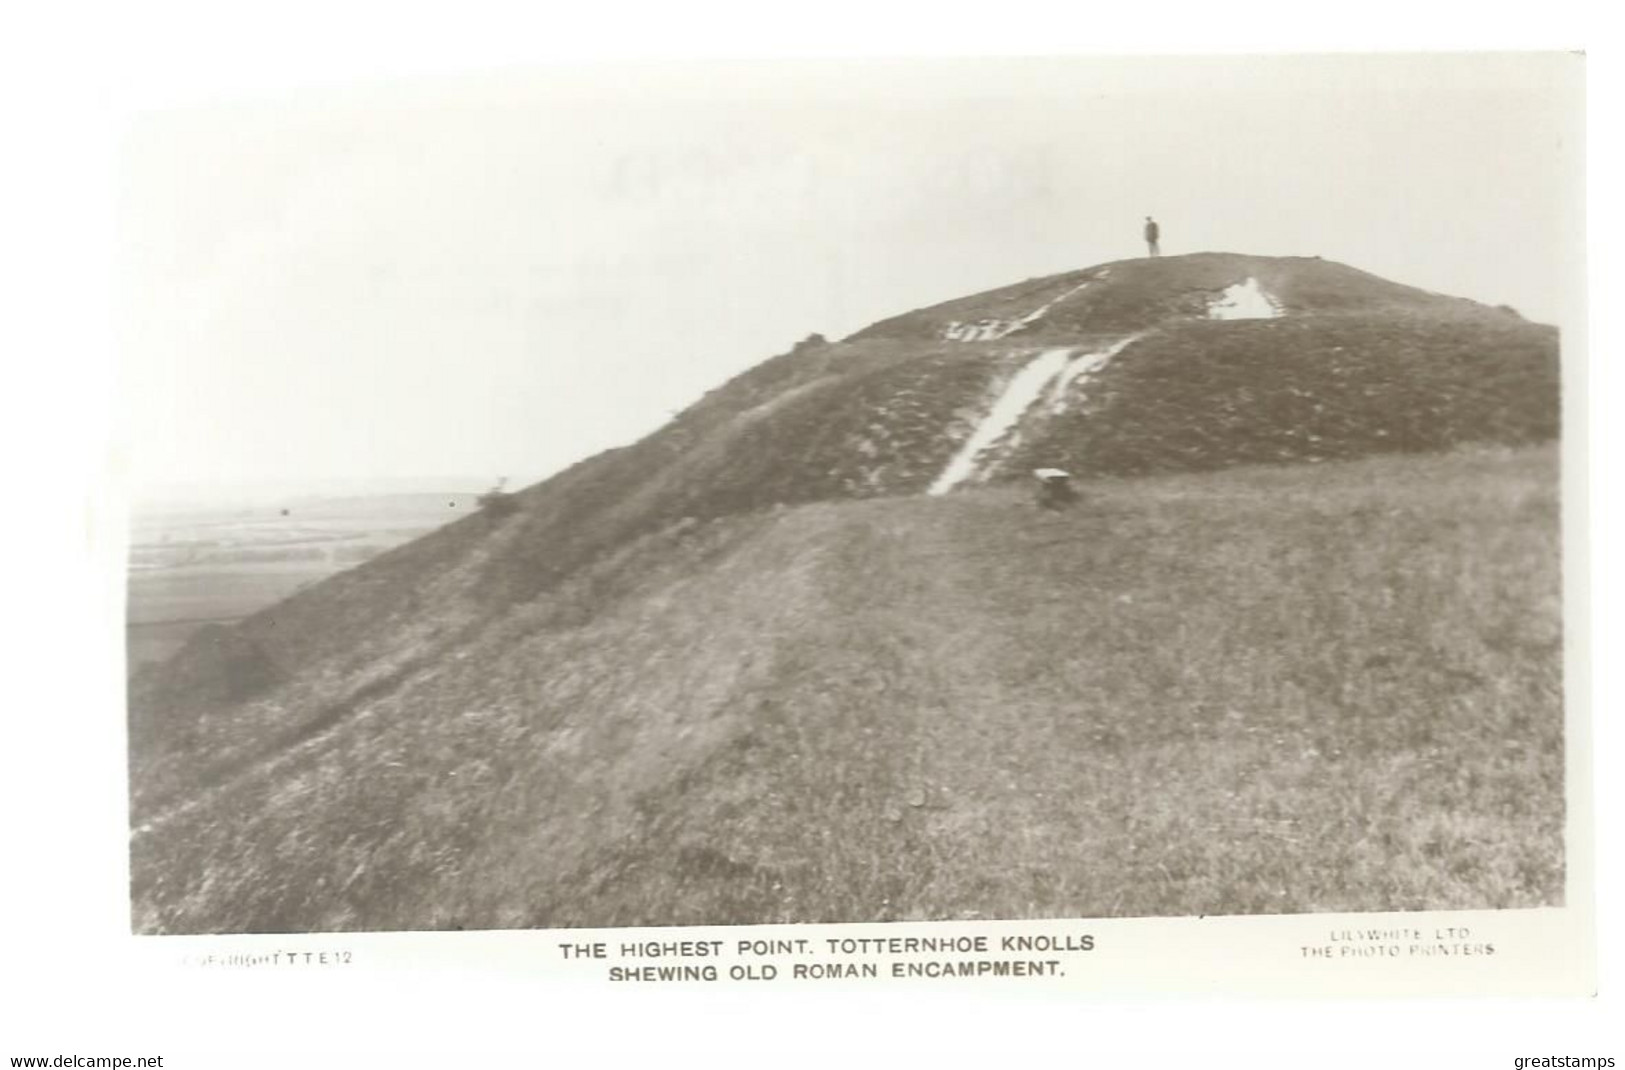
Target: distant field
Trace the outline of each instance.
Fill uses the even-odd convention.
[[[476,507],[472,494],[403,494],[292,501],[288,505],[214,509],[195,508],[139,514],[133,526],[128,588],[127,645],[129,670],[169,657],[203,624],[235,620],[276,602],[306,586],[459,517]]]

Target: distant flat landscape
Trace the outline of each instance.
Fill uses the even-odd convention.
[[[332,574],[344,570],[475,510],[476,493],[458,491],[439,493],[400,493],[295,499],[282,504],[151,507],[137,512],[132,525],[126,622],[129,673],[169,657],[203,624],[234,622]]]

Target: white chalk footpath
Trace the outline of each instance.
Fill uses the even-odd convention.
[[[961,484],[985,475],[990,463],[983,457],[1005,438],[1032,406],[1042,398],[1051,414],[1063,413],[1076,388],[1142,335],[1137,333],[1101,349],[1078,355],[1074,346],[1044,350],[1015,373],[987,414],[927,491],[934,496],[946,494]],[[1280,305],[1252,276],[1228,287],[1208,304],[1208,318],[1223,320],[1273,319],[1281,315]],[[986,341],[1000,339],[1039,320],[1062,301],[1086,289],[1091,282],[1084,281],[1016,320],[986,319],[972,323],[950,322],[943,336],[956,341]]]
[[[1281,314],[1280,308],[1272,297],[1262,289],[1256,278],[1250,277],[1243,282],[1235,284],[1225,289],[1208,307],[1208,316],[1212,319],[1234,320],[1278,318]]]
[[[1063,347],[1043,351],[1016,372],[988,412],[926,492],[934,497],[946,494],[962,483],[987,473],[983,455],[997,445],[1044,394],[1049,391],[1047,402],[1052,412],[1064,411],[1066,394],[1069,388],[1096,372],[1137,338],[1136,333],[1108,347],[1073,357],[1077,347]]]
[[[1076,385],[1085,382],[1125,348],[1142,336],[1141,332],[1129,336],[1108,347],[1081,355],[1070,361],[1056,378],[1049,393],[1048,403],[1052,412],[1058,414],[1065,411],[1068,399]]]
[[[1086,281],[1062,293],[1038,308],[1015,320],[985,319],[971,323],[949,322],[942,335],[949,340],[967,342],[997,340],[1024,328],[1044,317],[1059,303],[1084,290],[1090,285],[1090,281]]]

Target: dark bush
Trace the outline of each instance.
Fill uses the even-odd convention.
[[[495,521],[514,514],[519,508],[517,496],[504,490],[505,479],[477,498],[477,504],[484,514]]]

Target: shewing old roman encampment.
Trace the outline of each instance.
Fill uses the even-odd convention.
[[[1339,256],[1189,250],[1180,210],[1128,199],[1124,213],[1098,222],[1119,254],[1005,279],[826,338],[808,321],[639,438],[582,458],[529,485],[477,483],[193,513],[138,534],[133,562],[129,725],[133,928],[144,933],[286,932],[1196,916],[1554,907],[1565,905],[1565,720],[1559,502],[1560,332],[1524,309],[1416,287]],[[703,345],[704,310],[672,333],[672,361]],[[640,316],[638,291],[614,315]]]

